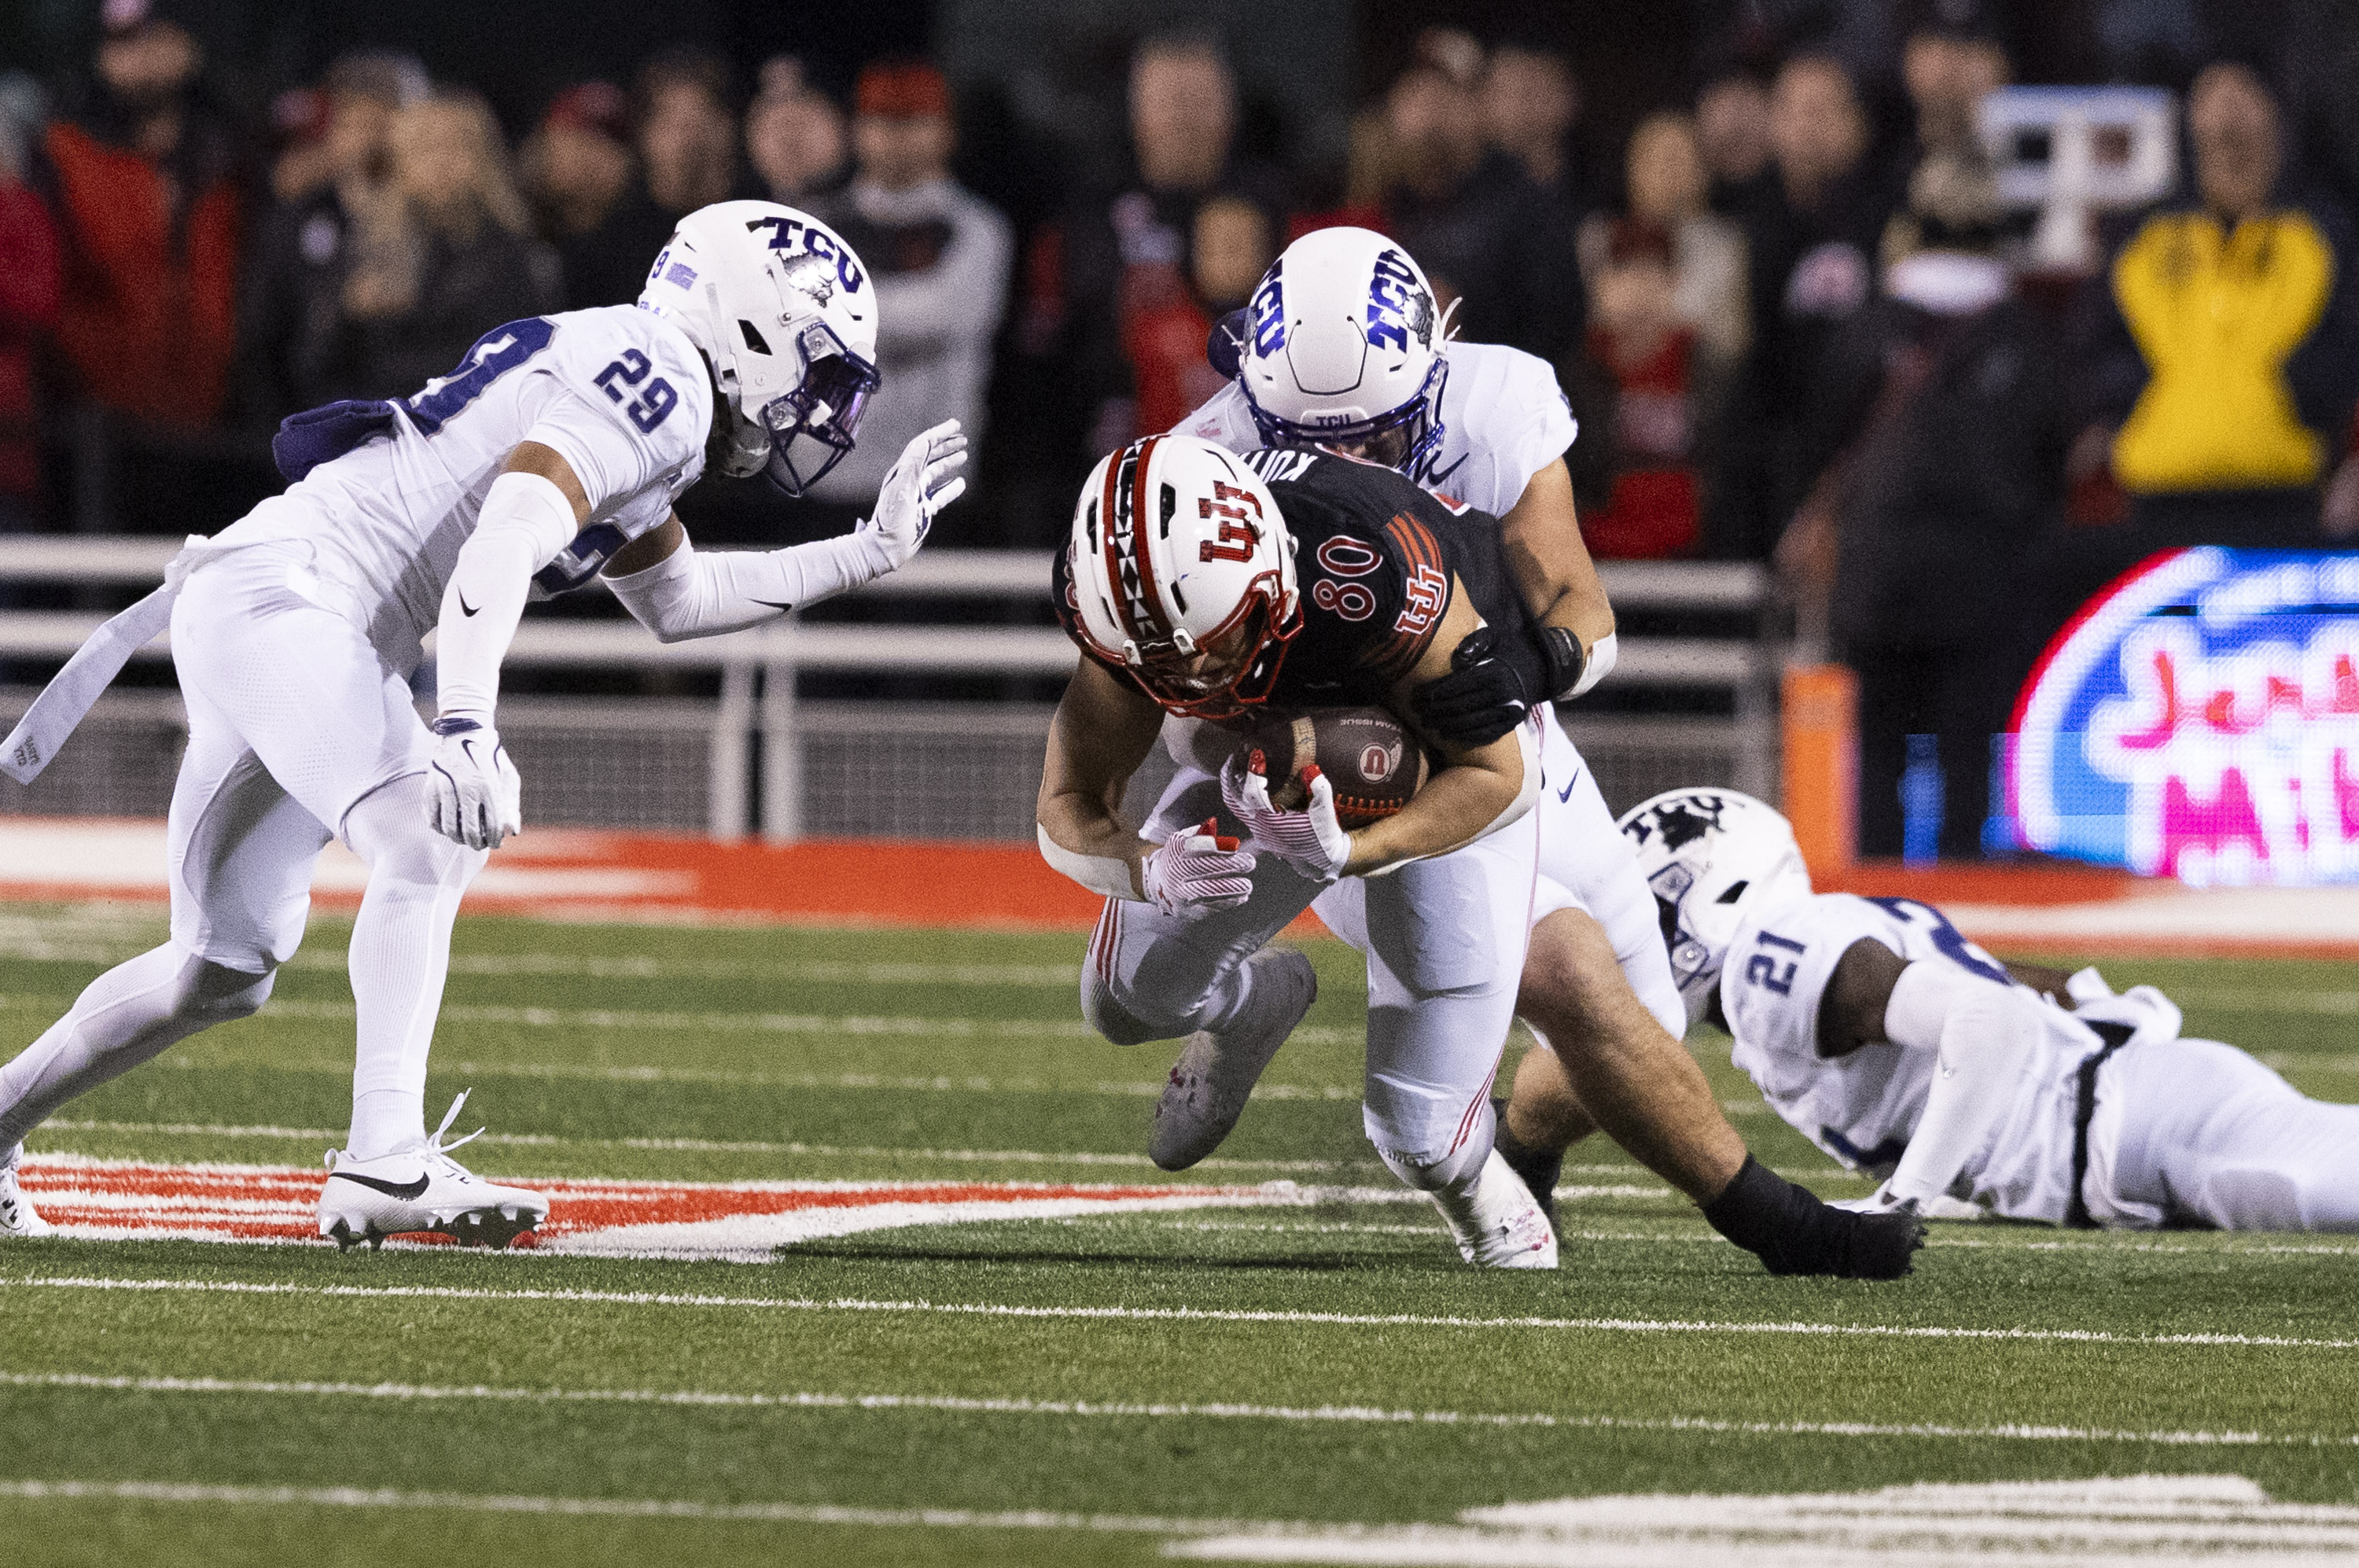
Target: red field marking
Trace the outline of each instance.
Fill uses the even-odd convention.
[[[1938,906],[1949,903],[1998,904],[2032,907],[2101,902],[2177,885],[2158,883],[2117,869],[2058,863],[1978,865],[1968,864],[1909,866],[1896,861],[1860,862],[1832,878],[1813,878],[1820,892],[1848,892],[1864,897],[1901,897]]]
[[[1097,920],[1103,901],[1050,870],[1029,844],[819,839],[784,846],[675,834],[541,830],[527,832],[496,853],[465,901],[469,912],[628,921],[806,924],[1086,932]],[[2101,956],[2219,956],[2359,958],[2359,888],[2198,890],[2103,868],[2052,863],[1908,867],[1887,862],[1854,866],[1824,889],[1913,898],[1948,909],[1970,937],[2010,950]],[[162,900],[164,825],[149,821],[0,817],[0,900]],[[325,908],[352,908],[365,873],[350,852],[333,845],[322,858],[313,898]],[[1315,937],[1323,929],[1306,912],[1288,934]]]
[[[326,1171],[299,1167],[158,1164],[131,1160],[29,1157],[23,1166],[21,1181],[43,1217],[70,1234],[111,1237],[165,1236],[229,1241],[320,1242],[315,1214]],[[551,1200],[551,1214],[538,1235],[549,1241],[625,1226],[684,1225],[800,1212],[899,1206],[935,1212],[952,1221],[962,1204],[1004,1213],[1007,1205],[1160,1203],[1250,1200],[1256,1189],[992,1181],[709,1183],[549,1179],[531,1183]]]
[[[1049,867],[1032,844],[816,838],[784,846],[754,840],[722,842],[690,834],[531,829],[496,851],[464,904],[470,912],[566,917],[599,916],[1084,932],[1095,922],[1104,901]],[[162,822],[114,819],[0,818],[0,901],[74,901],[98,898],[154,901],[167,897]],[[313,893],[321,908],[355,908],[363,877],[348,852],[332,845]],[[1316,934],[1323,929],[1307,913],[1297,924],[1297,934]],[[24,850],[9,855],[12,833]]]

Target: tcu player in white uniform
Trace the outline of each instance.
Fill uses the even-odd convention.
[[[1233,382],[1177,428],[1239,452],[1272,446],[1335,450],[1397,468],[1420,485],[1498,517],[1509,563],[1531,619],[1544,671],[1536,684],[1518,673],[1518,661],[1470,651],[1458,670],[1419,694],[1420,718],[1434,732],[1468,744],[1495,737],[1531,713],[1541,722],[1540,863],[1516,1010],[1560,1056],[1527,1055],[1526,1072],[1569,1074],[1597,1125],[1779,1271],[1892,1272],[1905,1267],[1906,1249],[1851,1245],[1857,1229],[1821,1211],[1810,1195],[1754,1163],[1680,1040],[1687,1018],[1663,953],[1655,905],[1590,771],[1557,721],[1552,703],[1578,698],[1613,670],[1616,649],[1614,615],[1581,535],[1564,455],[1578,431],[1550,365],[1508,346],[1451,341],[1416,260],[1386,237],[1361,228],[1328,228],[1298,239],[1267,271],[1245,311],[1214,332],[1213,351],[1234,350]],[[1158,1108],[1156,1154],[1201,1159],[1233,1127],[1267,1060],[1198,1037],[1182,1055]],[[1499,1119],[1499,1148],[1545,1198],[1558,1165],[1510,1101]],[[1366,952],[1364,884],[1348,878],[1322,893],[1313,907],[1331,931]],[[1167,726],[1166,746],[1185,764],[1187,726]]]
[[[1843,1165],[1884,1179],[1877,1193],[1851,1206],[1940,1218],[2001,1217],[2070,1225],[2145,1229],[2173,1223],[2252,1230],[2359,1230],[2359,1106],[2310,1101],[2251,1055],[2217,1041],[2180,1039],[2180,1009],[2148,985],[2115,996],[2093,968],[2072,974],[2003,964],[1960,933],[1939,910],[1915,900],[1813,894],[1787,822],[1771,808],[1731,790],[1688,789],[1655,797],[1624,819],[1658,892],[1676,912],[1668,942],[1690,1007],[1717,1012],[1734,1036],[1733,1055],[1781,1116]]]
[[[933,511],[961,493],[964,440],[949,422],[916,439],[885,482],[875,518],[845,537],[767,553],[696,554],[670,508],[712,464],[738,476],[766,472],[798,495],[850,447],[875,374],[875,294],[857,256],[822,223],[772,202],[726,202],[689,214],[656,263],[639,303],[512,321],[484,335],[455,371],[397,402],[340,404],[289,419],[273,448],[291,485],[212,539],[193,539],[162,589],[77,657],[5,749],[43,762],[126,655],[168,620],[190,735],[168,814],[171,940],[94,980],[64,1018],[0,1071],[0,1223],[21,1235],[42,1228],[14,1181],[23,1136],[64,1103],[212,1025],[255,1013],[303,935],[316,856],[340,836],[370,867],[349,952],[358,1032],[351,1140],[330,1157],[319,1229],[344,1244],[419,1230],[501,1245],[547,1215],[543,1195],[473,1178],[441,1143],[459,1102],[430,1138],[422,1126],[426,1067],[457,905],[491,849],[520,829],[519,783],[495,726],[499,667],[529,593],[577,587],[602,569],[630,611],[664,641],[743,628],[896,570],[918,550]],[[429,729],[413,711],[408,679],[437,626],[440,715]]]

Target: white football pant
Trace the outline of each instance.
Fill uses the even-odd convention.
[[[1656,901],[1628,843],[1619,832],[1591,771],[1550,710],[1547,708],[1542,735],[1542,791],[1532,814],[1538,819],[1538,879],[1530,916],[1533,926],[1561,909],[1576,909],[1598,921],[1611,942],[1625,979],[1639,999],[1676,1040],[1687,1031],[1686,1006],[1673,977]],[[1364,953],[1367,950],[1363,880],[1347,877],[1321,892],[1312,908],[1332,932]]]
[[[2189,1219],[2228,1230],[2359,1232],[2359,1106],[2309,1100],[2268,1067],[2241,1050],[2213,1040],[2175,1040],[2129,1047],[2108,1059],[2099,1072],[2097,1116],[2091,1127],[2092,1173],[2086,1195],[2093,1216],[2103,1223],[2142,1226]]]
[[[172,650],[190,733],[170,804],[168,845],[171,941],[96,979],[65,1017],[0,1072],[0,1156],[61,1105],[211,1025],[252,1014],[268,996],[275,970],[294,953],[305,930],[315,861],[339,833],[371,869],[348,959],[358,1022],[353,1144],[364,1159],[421,1138],[425,1062],[447,970],[449,936],[461,897],[486,857],[438,836],[426,825],[424,778],[432,738],[412,707],[406,673],[387,669],[359,626],[317,602],[307,544],[260,544],[225,554],[194,570],[173,611]]]
[[[1451,1185],[1477,1172],[1493,1142],[1489,1094],[1512,1018],[1530,919],[1538,822],[1537,811],[1470,846],[1372,879],[1348,878],[1342,884],[1364,890],[1363,942],[1369,966],[1369,1014],[1364,1107],[1365,1133],[1388,1166],[1410,1185],[1428,1190]],[[1247,904],[1191,918],[1166,915],[1153,904],[1110,899],[1090,944],[1082,986],[1084,1016],[1109,1041],[1130,1044],[1228,1029],[1249,1007],[1247,959],[1312,904],[1322,888],[1272,855],[1259,856]],[[1185,768],[1167,789],[1153,822],[1182,822],[1223,816],[1217,779]]]

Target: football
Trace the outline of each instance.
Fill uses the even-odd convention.
[[[1263,751],[1274,804],[1298,811],[1307,803],[1308,789],[1300,776],[1304,768],[1315,764],[1332,784],[1339,821],[1346,829],[1364,827],[1397,812],[1423,785],[1430,770],[1423,750],[1391,713],[1375,707],[1348,707],[1268,713],[1250,733],[1250,744]]]

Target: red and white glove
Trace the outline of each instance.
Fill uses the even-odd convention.
[[[1146,896],[1167,914],[1179,915],[1235,908],[1248,901],[1256,856],[1236,839],[1218,834],[1216,822],[1209,819],[1201,828],[1182,829],[1148,855],[1141,866],[1141,884]]]
[[[1351,858],[1353,844],[1335,812],[1332,786],[1315,765],[1304,768],[1300,775],[1308,786],[1309,802],[1302,811],[1283,811],[1270,800],[1266,758],[1256,747],[1246,761],[1233,756],[1223,767],[1221,779],[1223,800],[1230,812],[1245,824],[1254,845],[1283,860],[1305,877],[1322,883],[1337,881]]]

